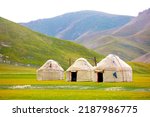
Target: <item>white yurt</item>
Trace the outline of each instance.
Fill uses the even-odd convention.
[[[94,71],[94,76],[93,81],[98,82],[128,82],[132,81],[132,70],[131,66],[130,66],[122,60],[117,56],[112,54],[109,54],[108,56],[98,63],[96,67],[94,69],[95,73]]]
[[[59,63],[53,60],[47,60],[49,61],[45,61],[47,62],[37,70],[37,80],[62,80],[64,77],[64,71],[62,67],[58,64]]]
[[[94,72],[93,73],[93,68],[92,66],[87,60],[83,58],[80,58],[78,59],[67,69],[66,74],[66,80],[69,81],[75,81],[73,82],[80,81],[92,81],[92,77]]]

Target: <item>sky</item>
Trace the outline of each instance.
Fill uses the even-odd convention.
[[[92,10],[104,12],[113,14],[124,15],[137,16],[139,12],[140,12],[149,8],[150,8],[150,0],[0,0],[0,17],[2,17],[15,22],[28,22],[34,20],[46,18],[49,18],[64,14],[65,13],[78,11],[83,10]]]

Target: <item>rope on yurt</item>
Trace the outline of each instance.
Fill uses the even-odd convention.
[[[114,56],[118,62],[121,68],[121,72],[123,77],[123,80],[124,82],[124,78],[123,69],[120,62],[119,61],[115,55]]]

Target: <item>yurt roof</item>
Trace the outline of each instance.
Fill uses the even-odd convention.
[[[97,70],[114,70],[118,71],[125,70],[132,70],[132,68],[126,63],[117,56],[113,54],[109,54],[109,55],[98,63],[96,68],[94,69]]]
[[[93,66],[84,58],[80,58],[76,60],[67,70],[68,71],[81,70],[87,70],[88,71],[93,70]]]
[[[59,64],[59,63],[53,60],[48,60],[37,70],[45,70],[43,69],[48,70],[53,70],[60,71],[64,71],[64,70]]]

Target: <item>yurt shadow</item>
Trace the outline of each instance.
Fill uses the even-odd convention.
[[[103,73],[101,72],[97,72],[97,82],[103,82]]]
[[[77,72],[71,72],[71,80],[72,82],[76,82],[77,80]]]

